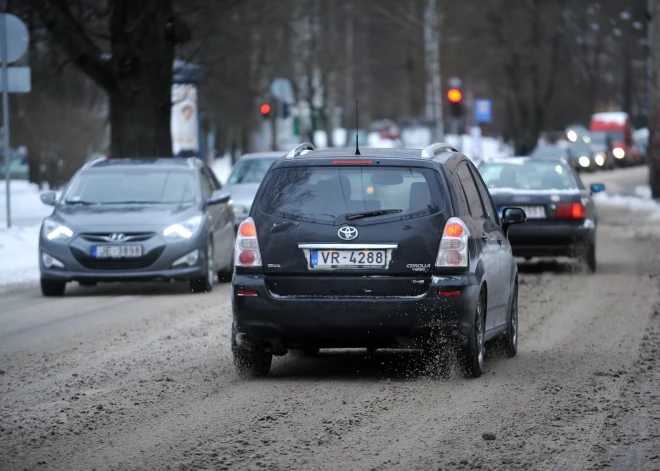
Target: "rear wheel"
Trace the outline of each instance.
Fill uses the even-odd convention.
[[[581,261],[584,266],[590,273],[594,273],[597,268],[596,253],[595,241],[592,241],[587,247],[581,256]]]
[[[518,293],[516,284],[513,291],[508,322],[507,329],[504,335],[504,349],[508,357],[512,357],[516,356],[517,352],[518,328],[518,306],[517,301]]]
[[[473,326],[468,336],[468,341],[464,353],[463,363],[468,377],[477,378],[481,376],[484,372],[485,344],[485,308],[484,293],[482,292],[479,298],[476,309]]]
[[[190,280],[190,288],[192,292],[199,293],[208,292],[212,291],[215,278],[216,275],[214,265],[214,251],[213,244],[209,241],[207,250],[207,254],[205,264],[205,276],[198,278],[194,278]]]
[[[40,280],[41,290],[43,295],[49,297],[58,297],[63,296],[64,292],[65,292],[66,282],[63,281],[43,279]]]
[[[272,354],[259,350],[249,350],[239,347],[236,341],[236,332],[232,325],[232,331],[231,346],[235,368],[239,376],[243,378],[265,377],[269,372],[272,361]]]

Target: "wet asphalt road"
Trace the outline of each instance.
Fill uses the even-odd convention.
[[[0,295],[0,469],[218,469],[379,469],[557,469],[660,469],[660,223],[646,214],[602,206],[600,210],[596,275],[581,273],[571,263],[544,261],[521,264],[519,356],[509,360],[490,350],[485,377],[467,381],[451,367],[438,376],[416,352],[323,351],[317,359],[290,354],[276,359],[270,376],[263,380],[239,381],[233,370],[229,349],[230,309],[227,285],[217,285],[211,294],[191,295],[183,284],[102,285],[94,288],[71,287],[63,299],[43,299],[36,287]],[[629,169],[584,177],[586,182],[600,181],[623,192],[644,183],[645,169]]]

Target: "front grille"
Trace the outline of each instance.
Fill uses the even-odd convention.
[[[154,249],[139,258],[102,259],[93,258],[90,254],[82,250],[75,248],[71,248],[72,253],[78,262],[86,268],[104,270],[144,269],[152,265],[160,256],[166,247],[162,246]]]
[[[123,233],[115,232],[104,232],[102,233],[82,233],[81,237],[86,240],[92,242],[115,243],[121,243],[132,242],[145,241],[153,237],[156,234],[152,232],[127,232]],[[118,237],[114,234],[120,234],[124,237]],[[114,239],[111,237],[115,236]]]

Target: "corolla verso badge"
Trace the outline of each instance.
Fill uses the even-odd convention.
[[[344,240],[351,240],[355,239],[358,235],[358,231],[356,228],[349,226],[342,226],[338,231],[338,237]]]

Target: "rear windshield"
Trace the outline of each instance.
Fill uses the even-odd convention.
[[[444,202],[439,190],[437,177],[433,170],[413,167],[296,167],[276,169],[267,176],[258,208],[265,213],[290,219],[328,224],[339,224],[345,222],[365,224],[425,216],[441,211]]]
[[[565,165],[553,162],[528,161],[517,163],[497,163],[485,164],[480,167],[480,173],[489,190],[578,190],[577,183],[570,169]]]

